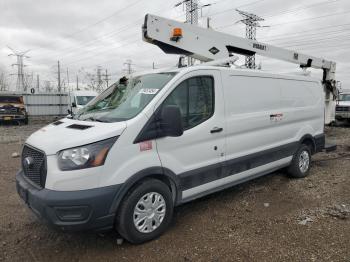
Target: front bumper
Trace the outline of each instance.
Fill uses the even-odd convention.
[[[64,231],[105,231],[113,228],[115,219],[115,214],[110,212],[112,204],[122,185],[117,185],[94,189],[75,191],[56,191],[45,189],[40,189],[29,181],[24,175],[22,170],[16,174],[16,184],[17,192],[31,210],[42,220],[48,224]]]
[[[20,120],[24,120],[26,119],[26,115],[1,115],[0,113],[0,121],[9,121]]]

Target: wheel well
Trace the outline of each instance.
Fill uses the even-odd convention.
[[[162,182],[167,185],[172,195],[174,204],[175,206],[177,202],[178,192],[177,193],[178,188],[175,182],[169,177],[163,174],[149,174],[151,175],[144,176],[136,180],[132,183],[127,186],[123,191],[124,193],[117,198],[120,199],[116,201],[116,205],[114,211],[114,212],[118,212],[118,210],[120,207],[120,205],[124,200],[128,193],[132,191],[133,189],[144,181],[150,179],[156,179]]]
[[[316,147],[314,139],[310,137],[305,137],[307,138],[302,139],[301,144],[303,144],[307,145],[310,149],[312,154],[314,154],[316,150]]]
[[[155,175],[150,175],[142,179],[141,181],[151,178],[156,179],[161,181],[168,186],[168,187],[172,194],[174,204],[176,203],[177,197],[177,187],[175,183],[172,179],[165,175],[161,174],[153,174]]]

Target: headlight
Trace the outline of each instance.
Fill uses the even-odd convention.
[[[103,165],[110,149],[118,138],[117,136],[112,138],[108,139],[91,144],[86,145],[79,147],[63,150],[58,153],[58,165],[61,171],[75,170],[89,168],[101,166]]]

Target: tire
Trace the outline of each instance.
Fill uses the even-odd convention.
[[[303,144],[302,144],[297,151],[294,156],[291,164],[288,169],[288,173],[290,177],[295,178],[305,178],[309,173],[310,168],[311,164],[311,150],[307,145]]]
[[[24,124],[27,125],[28,125],[29,121],[28,117],[26,117],[24,121]]]
[[[173,214],[173,201],[171,192],[168,186],[159,180],[153,179],[148,179],[135,186],[124,199],[118,212],[116,218],[116,228],[120,235],[133,244],[139,244],[158,238],[168,227],[171,221]],[[149,200],[159,206],[154,209],[151,205],[147,210],[147,206]],[[159,225],[155,224],[160,221]]]

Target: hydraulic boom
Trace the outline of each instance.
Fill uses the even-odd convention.
[[[227,58],[235,54],[246,55],[250,56],[255,54],[297,64],[302,68],[314,68],[323,70],[323,83],[325,94],[325,123],[329,124],[335,121],[335,108],[337,91],[335,78],[336,64],[337,63],[320,58],[299,53],[299,52],[277,47],[256,41],[247,39],[208,29],[149,14],[145,18],[145,22],[143,28],[143,37],[144,41],[154,44],[161,48],[165,53],[183,55],[189,56],[199,60],[205,62]]]

